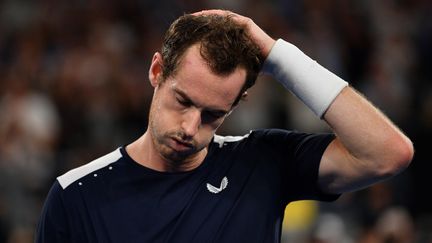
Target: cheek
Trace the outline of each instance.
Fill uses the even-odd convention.
[[[160,128],[163,128],[163,130],[168,131],[175,130],[176,126],[175,125],[178,119],[179,118],[177,113],[170,105],[166,100],[168,100],[163,98],[158,97],[153,101],[153,105],[151,113],[152,118],[154,125]]]
[[[210,123],[202,125],[207,129],[205,130],[207,130],[213,135],[214,135],[218,128],[221,126],[225,119],[225,117],[221,117],[223,118],[220,118]]]
[[[218,128],[222,123],[224,121],[220,121],[218,122],[213,123],[209,124],[203,124],[200,129],[199,131],[196,139],[200,141],[197,141],[202,144],[208,145],[215,134]]]
[[[201,130],[194,138],[194,143],[198,150],[200,150],[208,146],[210,143],[214,134],[215,133],[211,132],[205,130]]]
[[[179,125],[178,124],[177,117],[172,111],[162,110],[164,109],[159,109],[157,113],[155,114],[154,123],[158,128],[158,130],[166,134],[166,133],[170,133],[174,131],[178,130]]]

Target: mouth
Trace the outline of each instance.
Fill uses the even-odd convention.
[[[176,138],[171,138],[172,142],[172,145],[173,149],[179,152],[184,152],[190,150],[191,150],[195,147],[194,146],[192,143],[186,142]]]

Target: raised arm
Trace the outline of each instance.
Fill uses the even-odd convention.
[[[376,108],[361,95],[352,88],[347,87],[337,96],[324,115],[324,119],[338,136],[327,148],[322,158],[319,173],[319,180],[320,186],[324,191],[332,193],[339,193],[356,190],[367,186],[371,184],[388,178],[399,173],[409,165],[413,157],[414,151],[411,141],[381,112]]]
[[[263,56],[267,57],[266,64],[266,69],[288,89],[298,97],[321,118],[327,122],[336,135],[336,139],[328,146],[321,160],[319,171],[319,186],[325,193],[341,193],[359,189],[388,178],[399,173],[410,164],[414,153],[412,143],[387,117],[344,81],[315,62],[294,46],[282,40],[276,42],[249,18],[231,12],[220,10],[209,10],[196,13],[194,14],[230,14],[240,23],[245,24],[250,35],[261,48]]]

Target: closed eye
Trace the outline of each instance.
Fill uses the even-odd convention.
[[[225,116],[226,114],[226,112],[214,111],[204,111],[202,115],[203,121],[206,122],[210,122],[221,118]]]
[[[211,117],[220,118],[226,115],[226,114],[225,112],[221,112],[215,111],[214,112],[210,111],[208,113]]]
[[[188,107],[192,105],[192,102],[183,98],[177,97],[176,96],[176,101],[181,105],[185,107]]]
[[[225,116],[230,112],[228,111],[217,109],[203,109],[202,112],[201,116],[204,123],[208,123],[213,122]],[[179,107],[184,108],[188,108],[193,106],[197,106],[190,100],[186,94],[180,90],[176,89],[174,89],[174,94],[175,100],[179,106]]]

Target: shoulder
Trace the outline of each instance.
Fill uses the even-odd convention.
[[[114,151],[101,157],[90,162],[84,165],[71,170],[60,176],[57,179],[61,187],[64,189],[74,182],[87,175],[95,171],[105,167],[117,161],[122,158],[122,154],[119,148]]]
[[[215,135],[213,141],[215,143],[221,148],[227,143],[237,143],[242,141],[248,138],[251,132],[248,134],[246,134],[242,136],[227,136]]]
[[[243,150],[249,148],[256,152],[262,152],[262,149],[270,149],[276,144],[286,144],[295,141],[301,134],[296,132],[280,129],[255,129],[257,130],[252,130],[248,133],[244,135],[240,136],[226,136],[214,135],[213,143],[220,149],[229,150],[236,150],[240,149]]]
[[[307,133],[290,130],[278,129],[259,129],[251,131],[247,134],[243,136],[221,136],[215,135],[214,141],[218,146],[226,151],[237,151],[246,152],[256,155],[263,153],[267,154],[280,154],[287,158],[288,155],[297,156],[305,153],[307,154],[311,153],[321,155],[330,142],[335,138],[334,134],[330,133]]]
[[[261,129],[257,130],[253,130],[249,131],[249,133],[239,136],[233,136],[229,135],[225,136],[218,135],[214,135],[213,142],[215,144],[220,148],[239,148],[238,146],[256,145],[256,143],[259,143],[266,135],[268,132],[275,129]]]
[[[281,139],[293,139],[304,136],[308,134],[290,130],[279,129],[273,128],[268,129],[260,129],[252,130],[247,134],[240,136],[225,136],[215,135],[213,141],[218,144],[221,148],[224,143],[238,143],[245,142],[258,141],[262,140],[265,141]]]
[[[227,136],[215,135],[214,138],[214,142],[220,144],[222,144],[226,142],[230,142],[232,143],[244,141],[249,140],[258,139],[266,136],[270,136],[278,134],[283,134],[292,133],[292,131],[272,128],[273,129],[262,129],[250,130],[249,133],[239,136],[233,136],[229,135]]]

